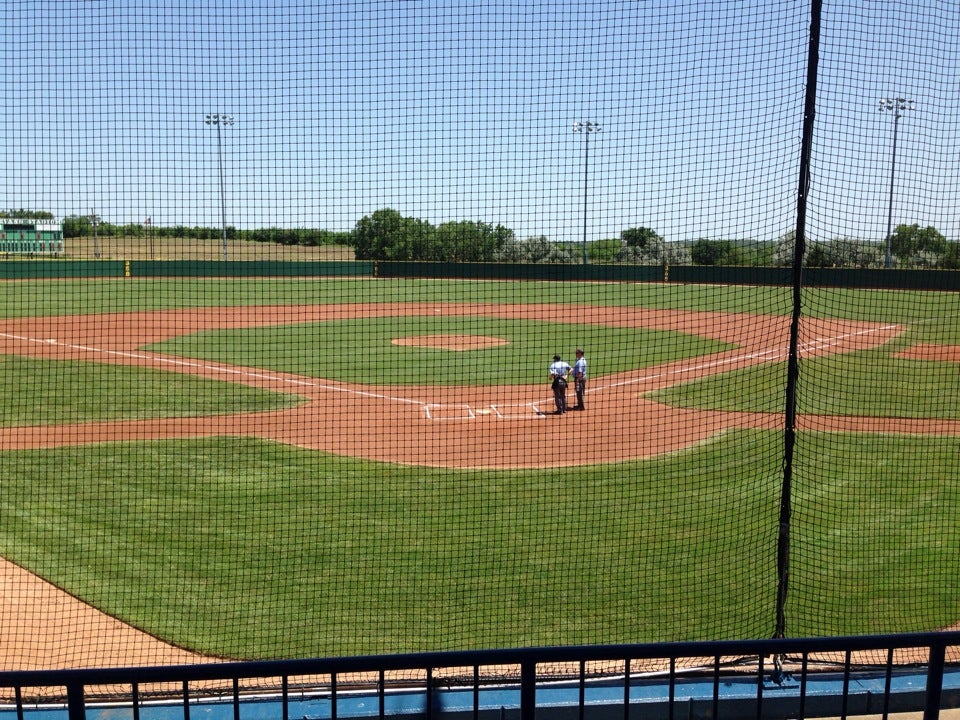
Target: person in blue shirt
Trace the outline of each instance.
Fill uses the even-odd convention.
[[[576,351],[576,360],[572,370],[572,374],[574,381],[577,404],[571,409],[577,411],[581,411],[585,410],[584,397],[586,385],[587,371],[587,362],[582,349],[578,348]]]
[[[551,383],[551,387],[553,391],[556,408],[555,415],[564,414],[567,410],[567,402],[566,397],[567,379],[572,369],[570,365],[561,359],[561,356],[558,354],[554,356],[549,369]]]

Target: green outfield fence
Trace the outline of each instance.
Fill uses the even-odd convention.
[[[236,278],[253,277],[272,278],[295,277],[314,278],[349,277],[458,279],[467,280],[536,280],[614,282],[656,282],[688,284],[719,284],[757,286],[791,286],[793,272],[790,268],[693,266],[547,265],[493,263],[470,263],[339,261],[167,261],[88,261],[15,260],[0,264],[0,278],[12,280],[47,278]],[[952,270],[816,268],[806,268],[803,277],[804,286],[845,288],[960,291],[960,273]]]
[[[935,633],[960,623],[960,161],[956,101],[960,14],[952,3],[680,0],[676,2],[579,1],[223,3],[14,0],[0,8],[0,134],[4,150],[0,211],[9,226],[63,233],[54,258],[8,248],[0,261],[0,667],[2,672],[552,647]],[[573,365],[579,347],[588,363],[587,385],[556,396],[548,378],[554,354]]]

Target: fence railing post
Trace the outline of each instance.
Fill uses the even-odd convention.
[[[532,660],[524,660],[521,665],[520,711],[520,720],[535,720],[536,710],[536,662]]]
[[[939,716],[943,683],[943,677],[945,666],[945,644],[941,642],[931,642],[927,671],[927,684],[926,688],[924,712],[923,716],[924,720],[937,720]]]
[[[85,720],[85,708],[84,687],[81,681],[71,681],[66,684],[68,705],[68,714],[69,720]]]

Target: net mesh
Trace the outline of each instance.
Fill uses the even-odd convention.
[[[3,138],[0,372],[0,670],[526,646],[912,631],[950,627],[958,617],[958,295],[942,288],[958,264],[955,79],[960,17],[949,5],[892,0],[877,7],[815,2],[443,2],[210,3],[11,0],[0,7],[0,132]],[[586,384],[557,395],[549,381],[554,356],[573,367],[580,347],[587,362]],[[804,109],[813,87],[817,121],[804,143]],[[797,227],[805,227],[803,268],[793,268]],[[785,453],[785,431],[796,435],[794,454]]]

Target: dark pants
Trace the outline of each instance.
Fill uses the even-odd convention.
[[[555,402],[557,412],[567,412],[567,406],[566,391],[567,383],[562,378],[558,378],[553,381],[552,386]]]
[[[584,409],[584,398],[586,383],[586,378],[577,378],[575,381],[575,389],[577,402],[577,406]]]

